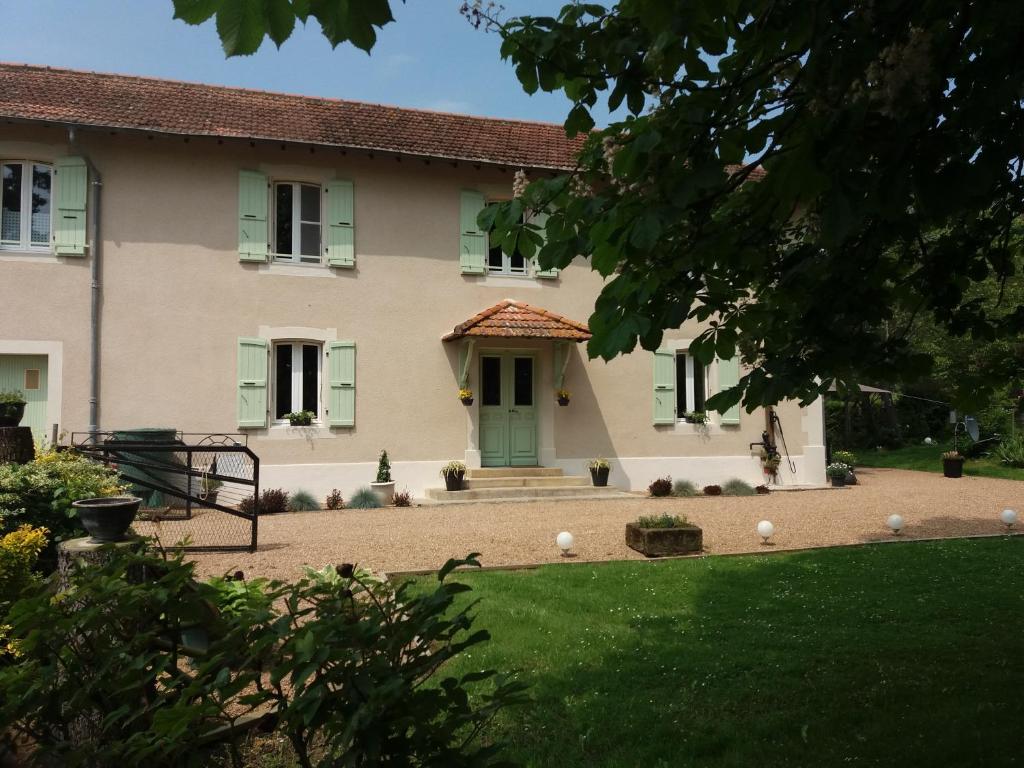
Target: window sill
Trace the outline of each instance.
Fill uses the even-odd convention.
[[[315,424],[308,426],[293,426],[287,423],[275,423],[265,430],[265,436],[270,439],[295,440],[331,439],[337,437],[326,424]]]
[[[677,420],[671,427],[671,432],[677,435],[684,436],[692,435],[707,438],[714,435],[718,435],[727,433],[720,424],[713,422],[702,424],[695,424],[681,420]]]
[[[275,256],[271,255],[269,263],[259,264],[258,272],[264,274],[306,277],[333,278],[338,277],[335,270],[323,263],[315,264],[306,264],[273,260]]]
[[[480,284],[490,287],[509,288],[539,288],[543,282],[555,282],[557,281],[539,279],[532,275],[524,275],[500,273],[485,273],[481,275],[466,275],[466,277],[474,277],[478,279]]]
[[[52,249],[31,249],[6,246],[0,248],[0,261],[17,261],[51,263],[59,263],[60,259]]]

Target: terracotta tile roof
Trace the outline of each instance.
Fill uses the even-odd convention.
[[[553,312],[518,301],[506,299],[454,327],[453,332],[443,337],[443,342],[467,337],[559,339],[579,342],[589,340],[591,336],[588,326]]]
[[[0,118],[187,135],[259,139],[372,150],[535,168],[565,169],[574,167],[573,159],[585,137],[568,140],[561,125],[472,116],[157,79],[0,62]]]

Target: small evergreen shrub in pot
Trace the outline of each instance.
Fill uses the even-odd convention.
[[[830,479],[833,487],[845,487],[846,476],[849,470],[848,465],[840,462],[833,462],[826,467],[826,474]]]
[[[672,490],[672,495],[678,497],[693,497],[699,494],[695,485],[689,481],[680,479],[674,482]]]
[[[963,474],[964,457],[958,451],[949,451],[942,454],[943,470],[944,476],[948,478],[960,478]]]
[[[649,557],[676,555],[702,551],[702,529],[688,522],[684,516],[663,514],[659,515],[642,516],[634,523],[627,523],[625,533],[627,546]]]
[[[379,459],[376,480],[370,484],[371,488],[377,493],[382,506],[387,506],[393,504],[395,483],[391,475],[391,467],[389,458],[386,450],[382,450]]]
[[[592,480],[593,487],[606,487],[608,483],[608,479],[610,471],[610,464],[606,459],[600,458],[595,458],[590,461],[588,465]]]
[[[461,491],[466,470],[466,465],[462,462],[453,460],[444,465],[440,471],[440,475],[444,478],[447,491]]]
[[[652,497],[666,497],[672,494],[673,485],[670,477],[665,477],[657,479],[650,484],[648,489],[649,493]]]
[[[20,391],[5,391],[0,393],[0,427],[15,427],[19,425],[24,415],[25,408],[27,403],[23,395]]]
[[[712,484],[704,487],[703,490],[704,495],[711,496],[718,496],[722,495],[723,490],[721,486]]]

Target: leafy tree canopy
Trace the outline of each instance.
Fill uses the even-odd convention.
[[[907,341],[917,321],[926,319],[956,340],[1020,339],[1024,331],[1024,305],[1010,305],[1002,286],[1020,279],[1013,262],[1020,238],[1012,226],[1024,203],[1021,176],[1024,6],[1014,0],[971,2],[944,0],[622,0],[613,6],[570,2],[554,17],[495,18],[493,5],[477,0],[463,4],[462,13],[502,35],[502,56],[513,64],[525,91],[562,91],[572,103],[564,125],[570,134],[590,132],[575,172],[531,181],[517,200],[481,215],[499,238],[539,257],[542,267],[565,266],[580,254],[607,280],[591,318],[590,356],[611,359],[636,348],[657,349],[665,331],[693,317],[709,324],[691,350],[703,362],[739,352],[752,368],[734,389],[710,398],[708,406],[722,410],[742,398],[749,409],[791,396],[810,401],[833,382],[895,382],[929,374],[933,360]],[[280,45],[298,19],[317,18],[333,44],[347,40],[367,50],[391,15],[387,0],[174,0],[178,17],[195,24],[214,15],[228,54],[253,52],[265,34]],[[1000,363],[976,377],[982,389],[1021,379],[1021,368]],[[612,111],[624,108],[625,118],[596,131],[590,109],[602,102]],[[544,208],[550,211],[544,236],[520,214]],[[981,283],[999,285],[995,304],[978,299]]]

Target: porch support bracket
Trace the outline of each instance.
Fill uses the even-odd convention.
[[[564,387],[566,369],[569,361],[570,343],[566,342],[557,342],[555,346],[554,375],[554,387],[556,391]]]
[[[465,338],[459,348],[459,387],[463,389],[467,388],[471,361],[474,343],[474,339],[470,338]]]

